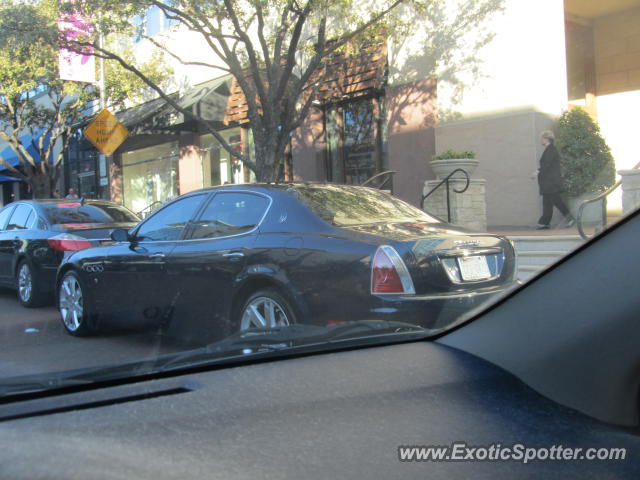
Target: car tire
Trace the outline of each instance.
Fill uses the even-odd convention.
[[[29,308],[39,307],[45,303],[45,296],[41,291],[39,279],[30,262],[25,259],[20,261],[16,270],[16,275],[15,280],[18,300],[22,306]]]
[[[96,332],[92,324],[92,319],[90,305],[87,299],[87,292],[84,283],[78,274],[71,269],[64,274],[57,288],[57,304],[63,326],[68,333],[75,336],[86,336]]]
[[[249,295],[242,303],[237,315],[235,324],[238,331],[242,331],[252,328],[272,328],[291,325],[297,323],[295,312],[289,301],[281,294],[276,290],[272,288],[268,288],[258,290]]]

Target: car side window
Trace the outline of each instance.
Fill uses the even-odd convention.
[[[186,225],[189,221],[196,213],[206,195],[202,194],[180,199],[160,210],[143,223],[136,232],[136,238],[141,241],[173,241],[179,239]]]
[[[4,230],[6,226],[14,206],[10,205],[0,211],[0,230]]]
[[[197,221],[192,222],[191,239],[203,239],[240,234],[251,230],[257,226],[269,205],[269,200],[263,196],[245,193],[218,193],[205,208]]]
[[[30,220],[35,214],[32,208],[24,204],[19,204],[15,209],[9,221],[7,226],[7,230],[20,230],[29,228],[29,224]]]

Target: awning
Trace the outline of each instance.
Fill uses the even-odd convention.
[[[194,115],[205,121],[213,124],[214,128],[222,128],[225,114],[232,81],[232,75],[226,75],[189,88],[177,101],[180,107],[186,110],[190,110]],[[166,104],[164,110],[158,114],[157,118],[160,123],[175,131],[186,131],[197,132],[201,130],[198,122],[178,111]]]
[[[39,130],[35,136],[35,141],[30,134],[20,136],[20,143],[26,147],[27,151],[34,159],[38,164],[40,161],[37,145],[37,141],[44,131],[45,130]],[[20,165],[20,161],[18,156],[10,146],[6,145],[7,146],[0,151],[0,156],[13,167]],[[0,165],[0,171],[8,170],[4,165]],[[49,138],[45,139],[45,148],[48,146]]]
[[[191,88],[181,97],[178,103],[182,108],[190,110],[199,117],[207,121],[222,121],[224,117],[232,79],[231,74],[226,76],[206,82]],[[176,123],[184,123],[184,117],[178,113],[178,117],[182,116],[182,122],[177,121]],[[175,119],[180,121],[180,118]]]
[[[139,125],[143,124],[166,106],[166,101],[161,98],[157,98],[157,99],[149,101],[131,108],[121,111],[115,114],[118,120],[130,130],[134,129]]]
[[[0,175],[0,183],[7,182],[21,181],[21,179],[3,175]]]
[[[115,114],[119,121],[125,125],[130,132],[130,136],[123,148],[127,148],[131,142],[131,137],[156,135],[184,131],[198,132],[201,127],[191,118],[177,111],[162,98],[158,98],[153,100],[117,113]],[[177,92],[170,96],[183,108],[192,111],[196,116],[221,128],[222,127],[229,94],[232,76],[228,75],[189,88],[181,97]]]

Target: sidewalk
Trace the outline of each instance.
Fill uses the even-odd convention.
[[[580,236],[576,227],[568,228],[552,228],[544,230],[537,230],[536,227],[508,226],[491,226],[487,228],[488,233],[511,236]],[[589,235],[593,234],[595,228],[591,227],[585,227],[585,232]]]
[[[553,228],[542,230],[538,230],[534,227],[493,226],[488,229],[489,233],[505,236],[513,241],[518,255],[518,279],[526,281],[576,248],[584,242],[576,228]],[[594,227],[589,227],[586,233],[592,235]]]

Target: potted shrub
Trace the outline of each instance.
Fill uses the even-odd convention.
[[[461,168],[467,172],[470,176],[476,168],[479,162],[476,158],[475,152],[471,151],[456,151],[449,149],[441,153],[433,156],[430,163],[433,170],[438,178],[443,179],[456,169]]]
[[[615,180],[615,166],[613,157],[606,142],[600,133],[599,126],[584,109],[577,107],[563,113],[558,122],[556,134],[556,145],[560,154],[560,160],[566,199],[571,212],[575,216],[582,201],[594,197],[614,184]],[[599,203],[595,203],[590,206],[591,213],[587,214],[586,222],[597,221],[601,211]]]

